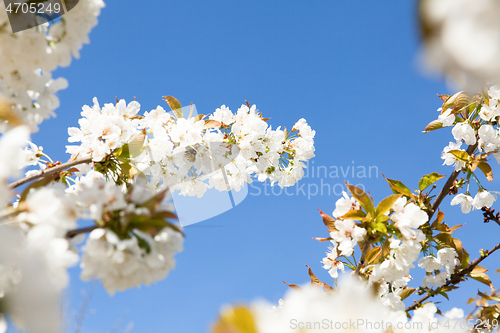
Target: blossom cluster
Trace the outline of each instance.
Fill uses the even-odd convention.
[[[390,217],[394,224],[401,234],[400,240],[394,237],[389,238],[390,250],[388,256],[385,257],[381,263],[377,263],[372,267],[369,279],[371,283],[378,283],[382,286],[379,290],[379,295],[381,300],[385,305],[399,309],[404,309],[404,305],[401,300],[401,294],[409,281],[411,280],[410,269],[414,267],[414,262],[418,259],[422,247],[421,242],[425,240],[426,238],[422,231],[418,228],[428,221],[428,215],[419,207],[414,202],[408,202],[405,197],[398,198],[392,208],[394,212]]]
[[[59,107],[59,100],[56,93],[68,86],[67,80],[61,77],[53,78],[52,73],[58,66],[65,67],[70,65],[72,57],[79,58],[79,52],[83,44],[89,43],[88,36],[91,30],[97,23],[97,18],[105,4],[100,0],[87,0],[78,2],[76,6],[56,22],[47,23],[13,34],[10,26],[4,2],[0,3],[0,95],[10,106],[15,119],[11,118],[9,124],[5,123],[5,119],[0,116],[0,132],[19,123],[28,124],[33,131],[44,120],[54,115],[53,110]]]
[[[0,211],[0,223],[10,225],[5,233],[16,232],[22,240],[18,242],[16,253],[22,256],[0,262],[0,283],[2,312],[14,319],[17,327],[25,327],[34,332],[54,331],[59,320],[54,319],[49,330],[29,318],[37,316],[38,306],[20,315],[16,314],[16,307],[27,308],[24,290],[32,290],[25,285],[41,285],[30,280],[30,270],[22,266],[23,260],[30,261],[35,252],[43,283],[49,283],[39,305],[53,310],[53,301],[69,282],[67,269],[80,261],[81,277],[85,281],[95,278],[99,279],[110,294],[144,284],[148,285],[165,278],[175,266],[175,254],[183,249],[183,235],[180,225],[171,221],[177,219],[169,190],[180,190],[182,194],[202,196],[206,188],[213,187],[219,190],[239,189],[254,177],[261,181],[269,180],[283,186],[294,184],[302,177],[306,161],[314,156],[314,133],[304,119],[299,120],[290,131],[271,128],[253,106],[243,105],[234,115],[225,105],[208,117],[202,116],[183,118],[178,113],[170,114],[160,106],[143,116],[139,115],[140,105],[135,100],[127,104],[124,100],[101,107],[95,99],[93,107],[84,106],[79,128],[69,128],[69,141],[80,145],[67,145],[67,152],[72,155],[71,161],[81,161],[75,167],[48,175],[26,187],[15,200],[6,180],[20,175],[22,168],[36,167],[26,172],[26,177],[35,176],[41,171],[50,173],[50,169],[58,165],[37,145],[28,141],[30,129],[25,125],[8,130],[0,140],[0,148],[8,160],[0,165],[0,203],[8,208]],[[93,220],[93,225],[79,229],[78,220]],[[76,245],[84,241],[79,250]],[[85,232],[90,233],[85,242]]]
[[[454,273],[455,269],[460,263],[458,259],[458,256],[455,250],[450,248],[443,248],[438,251],[436,257],[432,256],[426,256],[418,260],[418,266],[426,270],[427,273],[422,282],[423,285],[430,288],[434,285],[438,287],[444,284],[450,277],[452,273]],[[443,269],[445,271],[439,271]]]
[[[101,162],[110,156],[125,157],[131,165],[149,178],[148,186],[152,188],[178,190],[180,194],[201,197],[209,187],[220,191],[239,190],[254,177],[261,181],[269,180],[273,183],[277,182],[281,187],[294,185],[304,174],[305,162],[314,156],[314,132],[304,119],[299,120],[289,133],[279,127],[273,130],[254,106],[242,105],[234,115],[227,106],[222,106],[206,119],[202,116],[184,118],[173,115],[160,106],[141,117],[138,113],[141,105],[135,101],[126,104],[123,99],[114,104],[105,104],[102,109],[95,98],[93,107],[84,106],[79,128],[69,128],[70,142],[80,142],[80,145],[67,146],[67,152],[79,158],[91,157],[94,162]]]
[[[183,236],[179,226],[169,221],[176,218],[168,195],[164,192],[151,191],[144,186],[145,181],[142,177],[120,185],[94,170],[73,178],[69,175],[54,182],[54,178],[43,179],[28,186],[12,204],[11,192],[6,186],[7,179],[17,175],[26,164],[41,163],[41,149],[32,144],[23,149],[28,144],[29,130],[25,125],[8,131],[0,139],[0,147],[9,161],[1,164],[0,193],[4,209],[0,211],[0,236],[7,238],[0,241],[0,307],[14,322],[17,327],[32,332],[53,332],[58,330],[59,320],[57,309],[59,294],[69,283],[67,269],[79,262],[78,249],[75,245],[85,239],[84,233],[77,230],[79,219],[92,219],[95,224],[86,244],[82,249],[81,276],[83,280],[99,277],[110,294],[144,284],[148,285],[166,277],[175,265],[174,255],[182,250]],[[70,179],[74,182],[70,187],[67,183]]]
[[[463,171],[468,178],[456,187],[467,185],[466,192],[456,195],[451,202],[452,205],[460,205],[463,213],[468,213],[473,209],[490,208],[497,197],[494,193],[487,191],[473,172],[477,170],[481,170],[490,182],[493,178],[491,166],[487,162],[487,158],[491,155],[500,163],[500,130],[498,123],[500,112],[500,86],[491,86],[481,94],[470,97],[461,91],[453,96],[441,96],[444,102],[442,107],[438,109],[440,113],[437,120],[430,123],[426,129],[428,131],[439,128],[453,126],[452,132],[455,142],[451,142],[443,149],[442,156],[445,165],[453,165],[456,171]],[[470,194],[470,181],[471,177],[476,183],[479,189],[474,197]],[[473,148],[472,152],[461,147],[463,143]]]
[[[58,315],[57,311],[58,295],[68,283],[67,269],[77,263],[78,257],[75,249],[65,237],[66,231],[76,226],[76,216],[74,206],[65,193],[65,187],[60,183],[29,191],[24,199],[0,212],[0,242],[1,246],[0,257],[0,303],[2,309],[7,308],[9,315],[17,327],[34,332],[47,332],[56,331],[58,327]],[[20,170],[26,163],[26,156],[22,149],[29,138],[29,130],[25,125],[8,131],[0,139],[0,148],[7,158],[0,166],[0,199],[2,208],[10,201],[10,194],[6,184],[6,179],[18,175]]]
[[[323,213],[323,218],[329,229],[331,236],[327,239],[333,244],[322,261],[324,268],[328,270],[331,277],[336,279],[340,276],[338,270],[344,272],[346,265],[355,270],[354,263],[347,258],[354,255],[354,247],[359,244],[363,249],[369,239],[376,239],[380,246],[370,250],[370,246],[365,250],[369,260],[357,269],[362,268],[360,272],[368,281],[368,286],[376,287],[379,301],[387,307],[394,310],[404,310],[405,306],[402,301],[408,288],[408,284],[412,279],[409,269],[414,268],[421,253],[428,250],[431,245],[437,249],[437,258],[429,255],[418,261],[419,266],[426,269],[428,273],[422,282],[424,287],[431,288],[434,284],[438,287],[444,285],[454,272],[460,262],[457,253],[451,244],[446,245],[436,243],[429,232],[424,233],[423,228],[429,220],[428,213],[419,206],[408,191],[408,196],[394,195],[383,200],[375,211],[367,194],[354,194],[361,189],[348,185],[353,197],[344,192],[342,197],[337,200],[335,209],[330,217]],[[450,230],[445,225],[436,228],[443,230]],[[369,215],[365,215],[361,208],[368,210]],[[438,271],[444,268],[443,272]]]

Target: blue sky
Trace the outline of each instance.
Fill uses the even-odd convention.
[[[317,208],[331,214],[339,195],[324,192],[311,195],[325,183],[339,192],[345,181],[364,186],[377,201],[392,193],[380,173],[416,188],[421,176],[434,171],[449,175],[453,169],[441,166],[440,151],[453,139],[449,130],[421,134],[425,125],[436,117],[440,101],[435,94],[452,93],[439,78],[423,75],[418,65],[419,50],[414,1],[216,1],[166,1],[108,1],[90,38],[91,44],[85,45],[78,60],[54,74],[68,78],[69,88],[60,93],[61,105],[55,118],[45,122],[33,140],[55,159],[66,161],[67,128],[77,125],[82,105],[91,104],[95,95],[101,103],[115,102],[115,96],[131,101],[136,96],[144,112],[163,104],[162,95],[174,95],[184,104],[195,103],[199,113],[208,114],[224,103],[234,111],[246,100],[257,106],[273,126],[290,126],[304,117],[316,132],[316,156],[310,165],[343,168],[373,167],[371,176],[308,177],[301,181],[305,194],[295,188],[288,192],[294,195],[265,194],[263,185],[251,185],[247,198],[235,208],[211,219],[186,228],[185,250],[177,256],[177,266],[167,279],[151,286],[119,293],[111,298],[99,284],[93,295],[82,332],[106,332],[127,312],[125,323],[134,322],[133,332],[206,332],[223,304],[250,301],[260,297],[276,302],[288,288],[282,281],[300,284],[308,281],[306,264],[324,281],[333,282],[320,263],[328,244],[315,241],[310,237],[328,237]],[[483,223],[480,211],[463,216],[457,207],[449,207],[449,196],[442,204],[449,225],[468,223],[456,233],[474,259],[480,248],[488,249],[496,245],[497,225]],[[79,268],[71,269],[71,284],[67,293],[68,315],[78,311],[82,300],[81,293],[91,286],[78,280]],[[486,290],[480,283],[468,282],[442,308],[465,307],[465,300],[479,288]],[[486,267],[496,270],[498,259],[487,259]],[[499,181],[495,180],[486,187],[492,191]]]

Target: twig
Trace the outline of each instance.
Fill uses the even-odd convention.
[[[452,276],[451,279],[442,286],[440,288],[446,287],[457,284],[461,281],[463,277],[471,272],[477,265],[494,252],[500,248],[500,242],[492,249],[479,257],[472,262],[465,268],[461,270]],[[436,296],[433,294],[428,294],[416,302],[412,305],[405,309],[406,312],[416,309],[418,307],[425,301],[431,297]]]
[[[442,201],[448,194],[454,182],[457,178],[461,171],[461,170],[457,171],[454,171],[450,176],[439,194],[436,198],[432,206],[430,211],[428,212],[429,220],[430,221],[437,210]],[[467,150],[468,155],[470,155],[474,152],[477,147],[477,143],[473,145],[469,146]]]
[[[56,166],[38,171],[32,175],[21,179],[14,182],[8,185],[8,188],[11,190],[16,188],[27,183],[42,177],[56,173],[57,173],[73,166],[81,164],[87,164],[92,162],[92,157],[91,157],[70,161]]]
[[[365,241],[360,259],[356,268],[354,272],[353,271],[353,275],[358,275],[361,268],[364,264],[365,258],[370,247],[370,245],[369,241],[365,240]]]
[[[125,311],[121,318],[117,320],[113,326],[107,333],[113,333],[117,332],[120,327],[122,326],[129,315],[129,310],[125,310]]]
[[[495,210],[491,208],[484,207],[481,208],[482,212],[483,210],[484,222],[487,223],[492,220],[498,224],[500,227],[500,213],[498,212],[495,214],[494,215]]]
[[[91,226],[89,227],[82,228],[78,229],[70,230],[66,233],[66,238],[71,238],[79,234],[84,233],[90,232],[100,227],[96,226]]]
[[[93,278],[91,285],[87,294],[86,294],[81,307],[77,321],[75,329],[75,333],[80,333],[87,310],[90,305],[91,300],[97,284],[97,280]]]

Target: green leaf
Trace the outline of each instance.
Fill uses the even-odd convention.
[[[412,196],[412,194],[409,188],[404,185],[401,181],[390,179],[385,178],[385,176],[383,176],[384,178],[389,184],[393,193],[397,194],[401,194],[405,196],[410,197]]]
[[[460,269],[465,269],[469,264],[469,256],[468,252],[464,249],[463,248],[463,253],[461,263]]]
[[[351,210],[345,214],[340,218],[345,219],[361,220],[365,218],[366,216],[366,214],[361,210]]]
[[[372,201],[370,197],[361,189],[355,186],[351,185],[346,182],[346,185],[349,190],[351,194],[360,204],[365,210],[367,213],[371,213],[374,214],[374,209]]]
[[[478,164],[478,167],[483,173],[486,177],[488,181],[492,181],[493,179],[493,175],[492,170],[489,164],[484,162]]]
[[[442,175],[441,175],[435,172],[434,172],[426,175],[425,175],[420,179],[419,184],[419,188],[421,192],[434,183],[438,180],[446,176]]]
[[[455,248],[454,244],[453,239],[450,234],[442,232],[436,236],[435,237],[436,241],[439,241],[442,245],[446,247]]]
[[[455,238],[452,238],[453,244],[453,246],[456,251],[457,252],[459,261],[462,262],[464,254],[465,249],[463,247],[462,243],[459,239]],[[450,231],[452,232],[447,232],[450,234],[454,231]]]
[[[198,114],[195,118],[194,116],[194,121],[196,122],[201,120],[206,116],[202,114]]]
[[[417,290],[414,288],[409,287],[405,286],[403,290],[399,296],[401,297],[401,300],[403,300],[405,299],[414,293]]]
[[[442,122],[437,120],[433,120],[426,126],[423,132],[423,133],[427,133],[431,131],[437,130],[438,129],[443,128],[443,126]]]
[[[387,228],[385,224],[383,223],[375,223],[373,227],[374,230],[384,233],[387,233]]]
[[[449,298],[447,294],[445,293],[447,292],[445,292],[441,290],[442,291],[437,292],[446,298],[448,301],[449,299]]]
[[[466,151],[460,150],[451,150],[447,152],[450,153],[456,158],[456,159],[464,162],[468,162],[469,155]]]
[[[438,211],[436,220],[432,223],[431,228],[436,228],[443,220],[445,216],[445,214],[439,210]]]
[[[500,302],[500,298],[496,296],[490,296],[479,291],[478,290],[478,295],[483,298],[487,300],[488,300],[496,302]]]
[[[170,107],[171,109],[174,113],[177,119],[183,118],[183,114],[182,107],[181,103],[174,97],[170,96],[162,96],[166,99],[164,99]]]
[[[492,287],[493,286],[491,281],[489,277],[485,272],[488,270],[483,267],[479,266],[476,266],[469,274],[470,277],[490,287]]]
[[[442,113],[444,113],[447,109],[452,108],[455,114],[456,113],[465,107],[470,103],[471,99],[470,97],[466,95],[463,91],[461,91],[457,93],[448,98],[443,104],[442,109]]]
[[[131,218],[129,225],[132,228],[136,228],[143,231],[147,231],[152,228],[158,229],[160,230],[166,228],[170,228],[180,233],[184,236],[184,234],[181,229],[177,226],[161,218],[149,218],[142,216],[135,216]]]
[[[378,205],[376,209],[376,217],[381,216],[391,209],[394,204],[401,196],[401,194],[395,194],[390,196],[389,196],[382,200]]]
[[[380,215],[376,217],[375,220],[376,223],[381,223],[385,222],[389,220],[389,217],[385,215]]]
[[[168,189],[166,189],[158,193],[140,205],[141,207],[145,207],[146,208],[151,212],[155,212],[164,198]]]
[[[368,251],[368,252],[365,258],[365,266],[371,265],[376,263],[381,257],[382,251],[381,247],[376,247]]]
[[[177,215],[172,212],[168,211],[158,211],[160,212],[156,212],[152,217],[154,217],[166,219],[178,219]]]
[[[140,155],[144,149],[144,143],[146,136],[146,131],[144,128],[128,145],[130,157],[136,157]]]
[[[146,137],[146,132],[144,128],[130,143],[126,144],[119,149],[114,155],[115,155],[122,158],[133,158],[138,156],[142,153],[145,148],[144,146],[144,142]]]

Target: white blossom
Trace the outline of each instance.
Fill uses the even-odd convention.
[[[468,194],[464,194],[460,193],[461,194],[458,194],[452,199],[451,204],[452,206],[460,204],[461,207],[461,211],[466,214],[470,212],[473,206],[473,201],[472,197]]]
[[[330,252],[327,253],[327,257],[326,257],[322,260],[323,266],[323,268],[329,270],[329,273],[332,278],[337,278],[338,276],[338,272],[339,268],[343,273],[344,271],[344,264],[339,260],[337,260],[338,256],[336,248],[332,248]]]
[[[454,124],[455,120],[455,116],[452,109],[449,109],[439,115],[437,120],[442,123],[443,127],[446,127],[451,126]]]
[[[476,142],[476,135],[474,130],[469,123],[465,122],[463,122],[455,125],[453,129],[452,128],[452,133],[454,137],[457,142],[463,140],[464,140],[467,145],[474,145]]]
[[[481,191],[479,191],[476,195],[473,200],[473,207],[477,209],[482,209],[480,208],[485,207],[490,208],[495,200],[497,199],[496,195],[492,193],[485,190]]]
[[[21,121],[35,130],[42,121],[54,115],[53,110],[59,106],[57,92],[68,87],[68,82],[63,78],[53,79],[52,72],[58,67],[65,67],[70,64],[72,56],[78,58],[82,44],[89,43],[88,36],[89,32],[97,23],[97,19],[104,4],[101,0],[80,1],[70,12],[64,14],[64,20],[49,23],[15,33],[11,31],[4,2],[0,3],[0,24],[3,28],[0,32],[0,75],[2,79],[0,83],[0,92],[13,106],[12,110]]]
[[[86,281],[92,278],[100,278],[107,291],[112,295],[116,292],[144,284],[149,285],[154,282],[165,278],[175,265],[174,254],[182,250],[183,237],[180,233],[170,228],[164,228],[154,237],[135,231],[148,245],[150,249],[145,249],[140,246],[137,237],[133,237],[126,239],[120,239],[112,230],[96,229],[90,233],[87,243],[84,247],[81,266],[82,271],[81,278]]]
[[[330,235],[333,239],[338,245],[338,250],[341,250],[340,256],[350,256],[354,252],[354,248],[359,241],[363,240],[364,236],[366,235],[367,231],[363,228],[358,227],[353,220],[342,220],[338,219],[340,220],[335,221],[335,228],[338,230],[330,232]]]
[[[434,272],[432,271],[443,269],[443,264],[436,258],[432,256],[427,256],[418,260],[418,266],[426,270],[426,272]]]
[[[408,203],[401,209],[400,205],[402,201],[396,201],[396,206],[395,213],[391,216],[391,220],[393,220],[398,228],[406,239],[416,239],[417,235],[415,230],[423,224],[428,221],[428,214],[419,207],[413,203]]]
[[[442,154],[441,158],[444,160],[443,165],[455,165],[455,171],[460,171],[464,166],[465,168],[465,162],[457,159],[456,158],[452,153],[449,153],[450,150],[460,150],[464,151],[465,150],[459,148],[461,147],[461,142],[455,142],[457,143],[450,142],[448,146],[444,148]]]
[[[342,193],[343,197],[342,197],[336,201],[336,209],[333,211],[332,216],[336,218],[338,218],[344,215],[352,209],[359,209],[360,206],[355,199],[351,197],[344,191]]]

